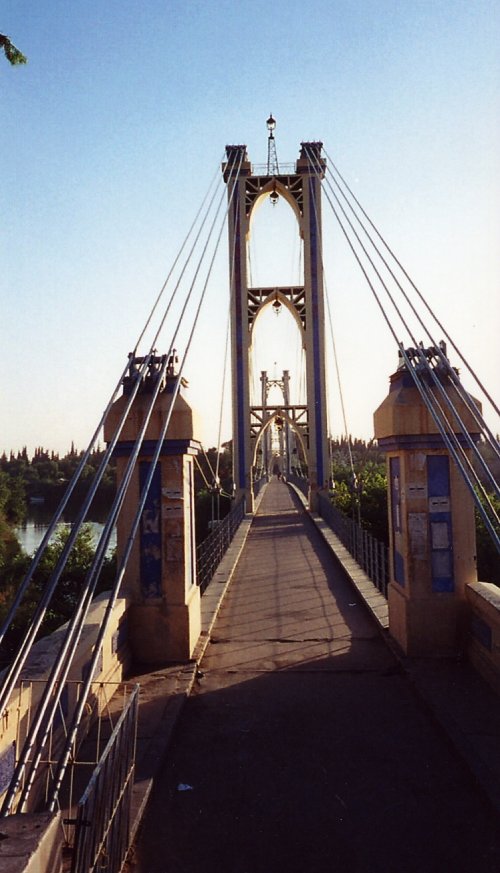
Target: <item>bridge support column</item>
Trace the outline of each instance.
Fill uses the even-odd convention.
[[[167,661],[185,661],[191,657],[201,630],[200,592],[196,582],[193,463],[199,444],[193,439],[194,431],[193,412],[183,396],[182,387],[176,399],[168,430],[169,438],[163,441],[159,460],[152,478],[135,543],[128,563],[122,591],[128,602],[128,634],[134,660],[143,663],[161,663]],[[169,411],[176,379],[169,376],[165,388],[158,397],[117,525],[117,555],[119,560],[125,549],[132,523],[165,419]],[[140,430],[150,398],[146,392],[137,395],[114,453],[117,461],[117,480],[121,480],[136,437]],[[126,402],[124,395],[113,406],[105,426],[105,438],[109,441]]]
[[[413,656],[446,656],[458,653],[463,648],[465,629],[465,584],[476,580],[475,518],[472,497],[407,369],[402,367],[391,378],[390,393],[374,414],[375,434],[381,448],[386,452],[389,496],[390,574],[388,593],[390,633],[406,654]],[[447,387],[462,420],[474,439],[474,422],[466,406],[458,397],[454,388]]]

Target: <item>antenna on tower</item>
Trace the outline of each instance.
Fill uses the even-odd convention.
[[[269,132],[268,143],[267,176],[275,176],[279,174],[279,170],[274,132],[276,126],[276,122],[271,113],[266,123]],[[275,205],[279,198],[275,185],[270,195],[271,202]]]

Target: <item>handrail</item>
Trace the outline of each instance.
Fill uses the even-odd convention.
[[[219,564],[228,548],[245,513],[245,498],[243,497],[219,523],[215,529],[196,547],[197,581],[202,595],[205,591],[214,575]]]
[[[330,527],[381,593],[387,598],[388,574],[388,547],[351,519],[334,506],[326,494],[318,492],[318,513]]]
[[[287,477],[287,481],[293,484],[307,499],[309,495],[309,481],[307,477],[300,476],[295,473],[290,472]]]
[[[295,162],[290,162],[286,163],[279,163],[278,174],[269,173],[267,164],[252,164],[252,175],[257,176],[269,176],[271,179],[274,175],[279,176],[296,175],[296,166]]]

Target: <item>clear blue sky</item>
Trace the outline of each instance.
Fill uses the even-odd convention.
[[[213,0],[71,0],[5,0],[0,27],[30,59],[26,68],[0,63],[2,211],[0,451],[40,445],[65,452],[72,439],[82,448],[88,439],[228,142],[247,143],[252,162],[266,161],[266,118],[271,111],[279,121],[276,133],[279,160],[295,161],[301,140],[321,139],[415,280],[491,390],[499,388],[500,266],[500,2],[483,0],[311,0],[307,3]],[[358,279],[333,235],[326,257],[349,426],[354,435],[371,437],[372,412],[382,400],[397,357],[389,336],[368,298],[362,298]],[[221,268],[219,287],[188,366],[192,400],[201,409],[204,443],[215,443],[224,327],[225,271]],[[333,399],[333,434],[343,428]]]

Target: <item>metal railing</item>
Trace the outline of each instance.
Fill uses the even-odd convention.
[[[293,473],[289,473],[286,480],[296,486],[307,499],[309,495],[309,482],[308,478],[299,476]]]
[[[265,474],[258,479],[254,479],[253,483],[253,487],[254,497],[257,497],[260,492],[264,486],[268,483],[268,478]]]
[[[121,682],[106,682],[94,681],[91,686],[85,709],[73,747],[70,764],[61,787],[58,805],[64,812],[63,828],[66,845],[72,847],[74,840],[74,818],[66,819],[76,805],[76,800],[83,791],[101,755],[108,738],[130,696],[131,686]],[[40,751],[39,764],[28,799],[20,802],[28,774],[37,752],[32,751],[27,761],[27,767],[19,781],[12,805],[12,813],[29,812],[47,806],[54,788],[54,777],[75,710],[81,699],[83,680],[69,680],[64,685],[54,717],[50,724],[45,742]],[[15,688],[4,716],[0,741],[0,794],[4,794],[14,777],[20,749],[24,746],[31,724],[36,715],[40,700],[46,691],[46,681],[22,679]]]
[[[245,513],[245,501],[243,497],[220,522],[215,529],[196,547],[197,580],[202,594],[208,586],[219,564],[228,548],[239,525]]]
[[[134,773],[139,689],[137,684],[132,692],[86,789],[77,806],[75,837],[71,873],[120,873],[129,848],[131,803]]]
[[[278,166],[279,170],[278,175],[295,175],[297,171],[295,162],[288,162],[284,163],[278,162]],[[269,175],[268,170],[268,163],[264,164],[252,164],[252,174],[255,176],[265,176]]]
[[[327,495],[318,492],[318,512],[331,528],[374,584],[383,595],[387,598],[388,572],[388,547],[365,530],[358,524],[343,513],[334,506]]]

